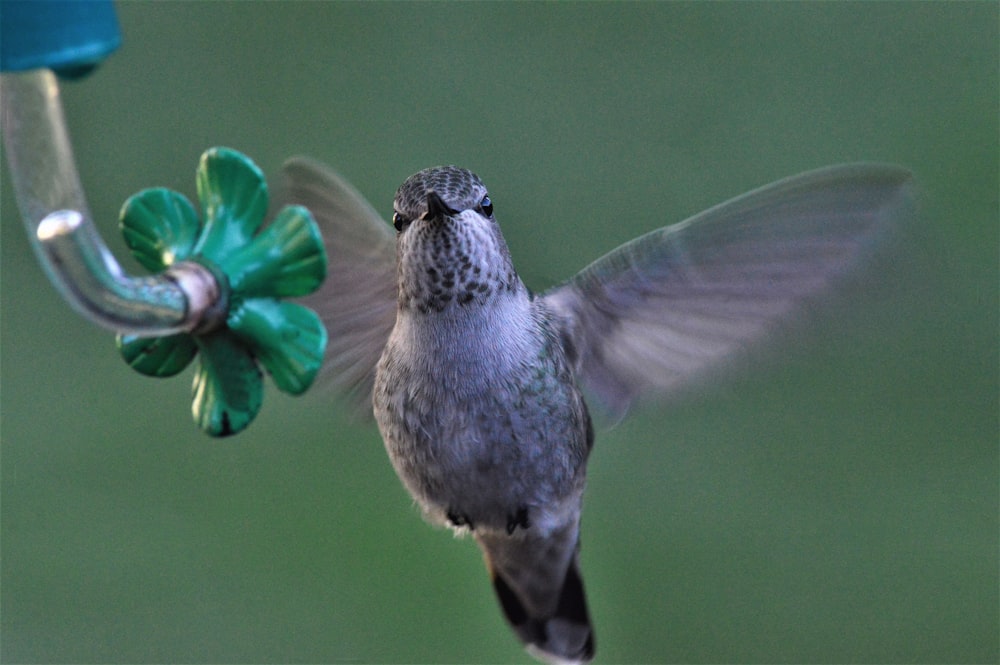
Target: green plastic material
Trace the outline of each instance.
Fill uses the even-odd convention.
[[[202,220],[187,199],[177,192],[161,188],[143,190],[126,201],[119,222],[127,245],[139,263],[152,272],[161,272],[180,261],[195,261],[209,268],[219,279],[223,302],[229,303],[224,326],[213,331],[148,338],[119,334],[117,344],[128,365],[145,375],[163,377],[175,375],[198,357],[193,390],[193,417],[198,426],[213,437],[238,433],[252,421],[261,407],[263,391],[260,364],[272,377],[280,391],[300,395],[311,385],[321,366],[328,335],[318,316],[307,307],[279,299],[306,295],[317,289],[326,275],[326,256],[319,230],[308,210],[300,206],[285,206],[270,224],[261,229],[269,202],[265,178],[250,158],[228,148],[211,148],[203,154],[197,172],[197,188]]]

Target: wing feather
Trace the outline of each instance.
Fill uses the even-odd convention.
[[[747,193],[682,222],[649,233],[610,252],[561,285],[541,297],[560,317],[567,346],[576,359],[579,381],[612,412],[621,415],[641,392],[669,393],[765,335],[768,329],[794,312],[801,303],[820,292],[852,266],[887,226],[901,215],[911,200],[911,173],[894,165],[846,164],[801,174]]]
[[[360,412],[371,416],[371,398],[375,368],[395,321],[397,296],[395,257],[395,236],[390,227],[348,182],[321,163],[302,157],[294,157],[283,165],[283,202],[303,205],[312,212],[322,232],[329,262],[327,279],[318,291],[303,299],[304,304],[317,311],[327,328],[329,338],[323,373],[337,391],[347,396]]]

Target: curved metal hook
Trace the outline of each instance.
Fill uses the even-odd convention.
[[[101,238],[90,216],[76,169],[64,119],[56,77],[49,69],[39,69],[21,73],[0,73],[0,101],[4,144],[18,205],[37,256],[52,281],[72,307],[96,324],[120,333],[151,336],[192,330],[201,325],[203,316],[219,298],[220,289],[210,271],[193,264],[177,274],[166,273],[153,277],[131,277],[126,275]]]

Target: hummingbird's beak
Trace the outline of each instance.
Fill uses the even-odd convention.
[[[437,219],[446,216],[453,216],[459,212],[449,207],[437,193],[435,190],[428,190],[426,196],[427,208],[426,219]]]

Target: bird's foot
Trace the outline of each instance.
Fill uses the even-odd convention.
[[[520,506],[515,513],[508,515],[506,529],[508,534],[512,535],[518,526],[524,529],[530,528],[530,521],[528,515],[528,510],[527,506]]]

